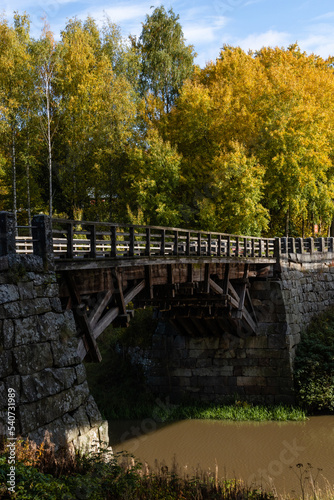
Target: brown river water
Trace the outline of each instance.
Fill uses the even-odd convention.
[[[229,479],[234,478],[241,479],[249,485],[261,485],[266,490],[273,484],[280,495],[301,495],[300,483],[296,474],[304,473],[308,463],[313,467],[311,471],[313,479],[317,476],[316,485],[323,489],[330,485],[334,495],[334,416],[315,416],[304,422],[232,422],[212,420],[186,420],[162,425],[156,423],[152,418],[139,421],[109,421],[110,437],[114,452],[126,451],[133,455],[143,463],[146,461],[150,467],[154,468],[156,462],[165,464],[170,467],[174,459],[183,471],[191,475],[198,468],[205,471],[210,470],[215,472],[217,463],[219,477]],[[304,464],[297,469],[296,464]]]

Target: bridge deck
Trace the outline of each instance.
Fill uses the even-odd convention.
[[[15,253],[22,254],[32,253],[43,258],[46,268],[58,270],[59,275],[60,295],[64,307],[72,309],[81,335],[79,343],[79,353],[82,358],[88,353],[96,360],[102,359],[95,339],[114,321],[126,324],[129,317],[128,304],[136,302],[143,305],[152,305],[162,310],[166,302],[169,316],[187,330],[192,331],[194,320],[200,332],[209,328],[205,321],[214,318],[225,328],[231,328],[239,335],[254,335],[256,330],[256,317],[249,291],[251,280],[273,277],[274,265],[285,259],[294,259],[297,253],[306,258],[316,255],[333,258],[334,238],[296,238],[264,238],[175,228],[53,219],[41,214],[33,218],[32,228],[20,228],[21,236],[16,236],[13,214],[0,212],[0,257]]]

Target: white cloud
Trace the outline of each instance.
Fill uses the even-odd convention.
[[[334,17],[334,11],[330,11],[332,12],[327,12],[327,13],[316,17],[312,20],[316,21],[320,21],[322,20],[333,19]]]
[[[289,33],[272,30],[269,30],[263,33],[255,33],[251,34],[244,38],[240,38],[233,41],[232,44],[240,47],[247,52],[249,50],[258,50],[264,47],[273,47],[280,46],[278,47],[286,46],[290,44],[295,42]]]
[[[327,35],[318,33],[318,34],[311,35],[299,41],[300,48],[308,53],[313,53],[320,56],[326,60],[329,56],[334,56],[334,33],[328,33]]]

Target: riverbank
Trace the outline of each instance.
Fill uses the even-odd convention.
[[[264,491],[260,488],[251,487],[239,480],[222,479],[217,464],[214,470],[205,472],[198,470],[193,476],[178,468],[175,463],[170,469],[165,465],[157,465],[154,470],[142,465],[132,457],[120,454],[106,460],[103,452],[85,456],[73,455],[66,449],[59,455],[55,455],[52,447],[45,443],[39,447],[18,441],[15,469],[14,493],[10,493],[6,483],[9,472],[8,456],[5,452],[5,442],[0,451],[0,499],[13,499],[38,500],[42,499],[65,500],[79,499],[86,500],[166,500],[191,499],[258,500],[309,499],[328,500],[333,497],[333,491],[316,492],[316,497],[307,493],[306,484],[301,496],[279,496],[273,491]]]

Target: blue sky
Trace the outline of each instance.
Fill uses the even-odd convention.
[[[30,15],[32,23],[32,35],[38,37],[42,26],[41,18],[46,14],[51,28],[58,38],[68,19],[75,17],[84,20],[89,14],[100,23],[106,13],[114,23],[120,26],[123,36],[132,35],[140,35],[142,23],[152,11],[152,6],[157,7],[163,4],[167,11],[170,7],[179,17],[187,43],[192,44],[197,54],[196,62],[202,67],[210,60],[215,60],[224,44],[242,47],[246,51],[259,49],[264,46],[274,46],[285,47],[297,41],[302,49],[308,53],[312,52],[325,58],[334,54],[334,4],[332,0],[184,0],[157,2],[153,0],[97,0],[93,2],[88,0],[0,0],[0,9],[8,19],[12,19],[13,10],[17,10],[21,13],[25,11]]]

